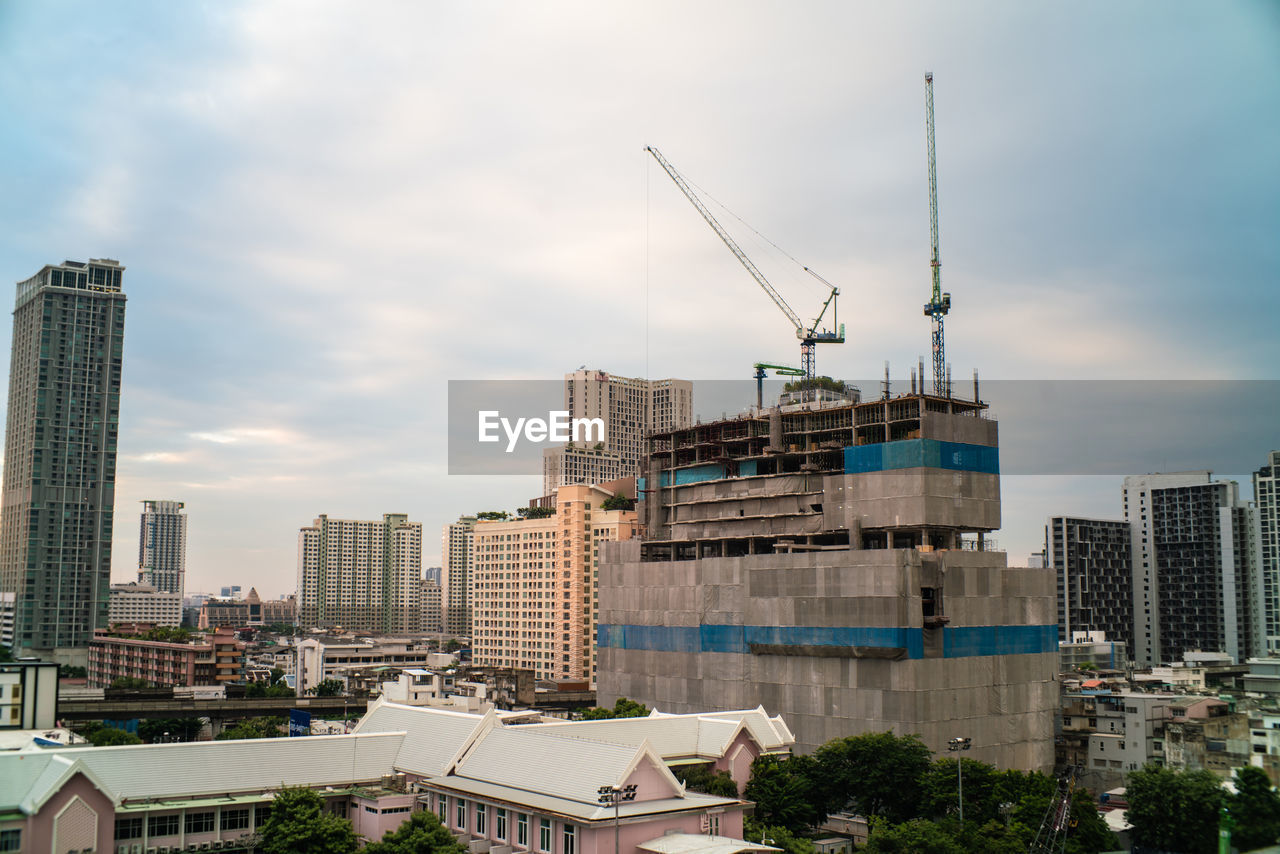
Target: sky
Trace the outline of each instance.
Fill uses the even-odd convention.
[[[320,514],[353,519],[403,511],[424,524],[424,566],[439,563],[439,527],[463,513],[521,505],[541,491],[538,477],[449,475],[445,428],[449,380],[554,380],[584,364],[621,375],[745,381],[754,362],[796,362],[793,329],[643,149],[652,145],[726,210],[747,251],[805,319],[816,313],[826,290],[738,224],[737,216],[838,287],[848,343],[819,350],[820,372],[875,382],[887,359],[897,382],[929,347],[929,234],[923,72],[934,72],[941,277],[954,302],[945,340],[957,383],[978,369],[986,381],[1262,381],[1262,404],[1245,395],[1234,413],[1253,433],[1202,429],[1205,446],[1257,461],[1280,443],[1276,402],[1280,239],[1280,6],[1270,2],[1077,4],[772,2],[640,3],[0,2],[0,277],[16,282],[61,259],[118,258],[126,267],[127,310],[112,578],[135,578],[139,500],[182,499],[190,516],[187,591],[239,584],[273,597],[295,588],[297,530]],[[1066,513],[1118,517],[1123,457],[1108,470],[1056,466],[1003,477],[1004,527],[996,537],[1016,565],[1042,544],[1045,516]],[[1181,427],[1178,413],[1157,422],[1109,418],[1108,429],[1140,445],[1147,431]],[[1005,443],[1017,439],[1018,421],[1001,423]]]

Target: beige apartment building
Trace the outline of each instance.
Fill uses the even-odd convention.
[[[634,481],[625,486],[613,483],[606,486],[570,485],[556,489],[555,514],[544,518],[509,521],[478,521],[474,530],[474,612],[473,659],[476,665],[529,669],[541,680],[594,682],[596,667],[595,640],[597,621],[597,568],[601,541],[626,540],[638,536],[635,510],[602,510],[600,504],[617,493],[634,496]]]
[[[564,406],[571,419],[598,419],[604,424],[603,437],[593,436],[564,446],[544,450],[544,495],[550,495],[561,485],[584,483],[604,483],[618,478],[635,476],[644,450],[644,438],[648,433],[688,426],[693,420],[692,385],[690,381],[670,378],[653,380],[615,376],[603,371],[582,369],[565,375]]]
[[[385,514],[381,521],[341,520],[321,515],[311,526],[300,529],[298,543],[298,623],[301,628],[336,627],[391,632],[415,632],[421,630],[421,523],[408,521],[406,514]]]

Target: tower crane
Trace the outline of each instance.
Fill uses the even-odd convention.
[[[805,380],[813,380],[816,370],[814,347],[820,343],[841,343],[845,341],[844,325],[837,323],[836,301],[840,291],[807,267],[802,268],[831,289],[817,317],[808,327],[721,225],[676,169],[654,147],[645,147],[735,256],[795,327],[797,338],[801,340],[802,373]],[[819,326],[829,306],[832,310],[834,330],[820,330]]]
[[[932,319],[933,390],[935,395],[942,396],[950,392],[944,377],[946,370],[944,339],[944,319],[951,306],[951,294],[941,292],[938,223],[933,97],[933,72],[925,72],[926,97],[928,176],[930,203],[930,212],[932,288],[931,301],[923,306],[924,314]]]

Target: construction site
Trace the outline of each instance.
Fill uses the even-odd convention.
[[[931,74],[926,75],[932,291],[923,313],[932,321],[933,387],[926,391],[924,361],[912,370],[908,390],[894,394],[888,371],[875,399],[864,399],[860,390],[815,374],[814,346],[845,341],[844,327],[835,322],[836,287],[831,287],[816,320],[805,324],[728,234],[682,176],[653,148],[650,152],[738,260],[790,320],[801,343],[801,367],[756,364],[757,405],[738,416],[659,432],[648,437],[639,490],[640,538],[604,546],[599,567],[598,696],[604,706],[624,696],[667,713],[760,706],[787,719],[801,751],[811,752],[829,740],[874,730],[917,734],[935,751],[964,738],[975,758],[1006,768],[1049,771],[1053,764],[1053,714],[1058,701],[1055,579],[1048,569],[1010,568],[989,537],[1001,524],[998,426],[982,399],[976,373],[971,397],[954,394],[945,357],[942,322],[952,303],[940,286]],[[799,378],[775,404],[765,405],[762,382],[767,372]],[[830,307],[831,329],[821,326]]]

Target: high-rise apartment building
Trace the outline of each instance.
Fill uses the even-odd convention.
[[[303,628],[340,626],[344,628],[391,632],[418,632],[421,625],[421,523],[409,522],[405,514],[384,514],[381,521],[340,520],[321,515],[311,526],[300,529],[298,543],[298,625]]]
[[[1077,632],[1104,632],[1108,640],[1123,643],[1130,658],[1133,654],[1133,594],[1130,525],[1124,521],[1058,516],[1051,518],[1046,529],[1046,559],[1057,580],[1059,642],[1070,642]]]
[[[570,419],[598,419],[603,425],[603,438],[592,436],[569,447],[550,448],[544,451],[544,495],[551,495],[560,485],[601,483],[636,475],[644,452],[644,439],[649,433],[687,426],[693,421],[692,383],[688,380],[668,379],[651,380],[614,376],[603,371],[582,369],[565,375],[564,405]]]
[[[1214,481],[1209,471],[1126,476],[1123,489],[1123,511],[1130,528],[1134,614],[1134,655],[1136,666],[1153,666],[1181,660],[1185,651],[1222,651],[1239,662],[1260,652],[1262,631],[1258,604],[1263,596],[1254,558],[1256,540],[1252,507],[1239,499],[1238,484],[1232,481]]]
[[[444,629],[444,617],[442,591],[441,583],[438,579],[424,578],[422,582],[421,600],[422,608],[422,631],[432,633],[442,633]]]
[[[1255,555],[1261,587],[1260,610],[1263,624],[1264,646],[1256,655],[1280,656],[1280,490],[1280,450],[1268,453],[1267,463],[1253,474],[1253,486],[1256,509],[1256,548]]]
[[[159,626],[180,626],[182,621],[182,594],[160,590],[149,584],[130,582],[123,584],[113,584],[110,589],[108,622],[111,626],[127,623],[150,623]]]
[[[10,369],[0,533],[0,588],[16,593],[15,648],[65,663],[85,664],[93,631],[106,625],[107,618],[125,306],[122,279],[124,268],[114,260],[92,259],[87,263],[72,261],[47,266],[17,286]]]
[[[473,532],[477,519],[473,516],[461,516],[458,520],[444,526],[442,534],[442,591],[443,631],[454,636],[470,637],[472,632],[472,542]]]
[[[532,670],[536,678],[559,681],[596,681],[595,640],[598,609],[598,565],[601,543],[630,539],[638,534],[635,510],[604,510],[601,504],[619,493],[607,487],[563,486],[556,491],[555,515],[531,519],[477,522],[473,536],[474,613],[473,660],[478,665]]]
[[[140,519],[138,583],[150,585],[162,592],[179,594],[179,599],[184,592],[187,525],[187,516],[181,512],[184,506],[184,502],[169,500],[143,500],[144,508]]]

